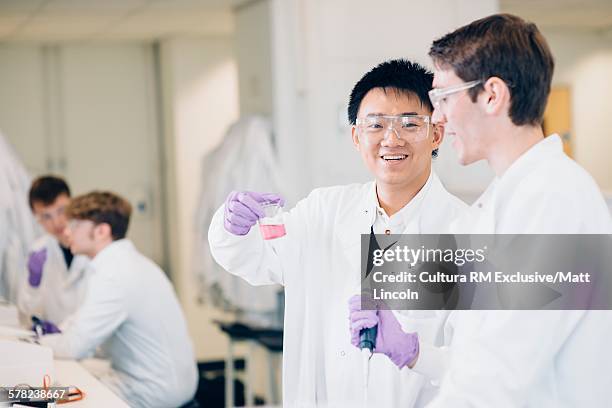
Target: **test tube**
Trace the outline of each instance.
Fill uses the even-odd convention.
[[[260,231],[264,240],[269,240],[278,238],[286,235],[285,225],[283,221],[283,211],[281,206],[277,203],[266,203],[262,205],[265,216],[258,221],[259,223]]]

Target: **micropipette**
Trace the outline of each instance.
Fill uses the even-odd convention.
[[[368,387],[369,373],[369,365],[372,354],[375,347],[377,332],[377,326],[363,329],[360,332],[360,339],[359,346],[361,350],[363,358],[364,387]]]

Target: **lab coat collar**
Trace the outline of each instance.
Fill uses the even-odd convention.
[[[347,267],[354,271],[351,275],[358,280],[360,275],[361,261],[361,240],[362,234],[371,234],[371,228],[375,221],[378,204],[374,181],[362,186],[361,190],[356,191],[353,199],[347,203],[343,212],[345,215],[338,225],[336,235],[339,240],[345,258],[348,262]],[[435,232],[441,212],[448,209],[447,193],[436,174],[432,171],[428,180],[424,186],[415,197],[419,204],[414,212],[410,212],[418,226],[418,233],[425,232]]]
[[[504,197],[504,192],[510,193],[515,190],[512,187],[516,185],[538,166],[544,163],[548,162],[548,158],[563,153],[563,144],[558,134],[552,134],[537,143],[515,160],[501,176],[495,177],[487,189],[475,203],[481,207],[492,202],[502,203],[511,197]]]
[[[389,217],[389,221],[391,225],[401,225],[406,226],[413,221],[420,218],[420,210],[424,200],[424,198],[434,183],[434,178],[437,178],[432,170],[426,182],[416,195],[402,208],[396,213]],[[376,192],[376,182],[374,182],[375,186],[374,191],[374,198],[376,205],[375,212],[378,211],[386,216],[384,209],[380,206]],[[373,225],[375,221],[375,216],[374,218],[371,225]]]
[[[60,246],[59,240],[51,234],[46,233],[33,244],[32,249],[35,251],[46,248],[48,252],[48,258],[53,258],[53,268],[62,268],[63,273],[67,275],[65,286],[70,287],[83,278],[89,262],[89,260],[86,256],[80,255],[74,255],[70,268],[66,268],[64,256]]]
[[[89,258],[83,255],[74,255],[69,271],[68,279],[65,285],[70,286],[81,280],[87,272],[90,262]]]
[[[121,239],[111,243],[96,255],[93,259],[91,263],[92,267],[96,268],[104,264],[109,262],[122,252],[133,250],[134,246],[132,242],[128,239]]]
[[[523,177],[525,173],[529,172],[535,167],[544,162],[546,158],[562,153],[563,149],[563,144],[558,134],[552,134],[537,143],[524,153],[516,160],[511,164],[501,177],[498,178],[500,182],[506,182],[506,180],[513,180],[519,177]]]
[[[367,218],[367,222],[364,224],[364,228],[367,224],[368,228],[372,226],[376,219],[376,212],[379,207],[379,203],[376,190],[376,183],[377,182],[373,181],[368,184],[368,192],[366,197],[362,197],[362,201],[360,202],[359,209],[363,211],[363,213],[368,215],[368,217],[364,217],[364,222]]]
[[[344,212],[345,216],[338,226],[338,230],[337,235],[345,248],[350,248],[360,243],[360,238],[361,234],[369,234],[376,219],[376,212],[379,207],[379,204],[376,192],[376,182],[371,182],[364,185],[362,193],[358,192],[352,201],[347,203],[347,207]],[[436,221],[429,218],[435,213],[437,206],[444,204],[439,200],[429,200],[425,199],[434,192],[445,191],[438,177],[432,170],[426,183],[410,202],[396,214],[411,219],[416,218],[419,225],[419,232]],[[427,205],[427,211],[421,207]]]
[[[563,153],[563,146],[560,137],[556,134],[552,134],[537,143],[515,160],[501,176],[495,177],[483,193],[473,204],[465,218],[456,223],[453,229],[455,233],[473,232],[484,233],[495,233],[497,229],[497,219],[503,205],[512,200],[517,185],[523,181],[533,170],[544,163],[548,163],[550,158]]]
[[[375,183],[369,182],[361,187],[351,199],[346,203],[346,207],[343,212],[345,215],[339,223],[337,233],[337,235],[343,247],[348,248],[359,245],[361,234],[369,234],[371,226],[373,225],[376,218],[376,209],[378,205]]]

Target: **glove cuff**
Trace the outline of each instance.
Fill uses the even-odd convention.
[[[395,354],[389,357],[400,369],[406,366],[410,366],[413,362],[414,363],[418,355],[419,351],[419,341],[417,333],[406,333],[401,335],[402,336],[397,348],[397,352],[392,354]]]

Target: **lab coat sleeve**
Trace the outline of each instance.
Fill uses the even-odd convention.
[[[419,343],[419,355],[417,361],[412,370],[422,375],[435,382],[440,381],[443,377],[447,370],[448,364],[450,357],[450,351],[448,347],[437,347],[427,343]]]
[[[26,270],[22,275],[17,300],[17,306],[19,311],[27,321],[28,324],[30,324],[31,317],[34,316],[42,317],[43,312],[42,299],[40,292],[40,287],[35,288],[30,285],[28,281],[28,273]],[[58,324],[62,322],[52,322]]]
[[[97,347],[110,337],[113,333],[127,318],[127,307],[125,303],[124,294],[120,281],[120,277],[102,275],[98,273],[94,273],[90,280],[85,299],[82,305],[75,314],[60,325],[61,334],[46,335],[42,337],[41,344],[53,348],[55,358],[81,359],[91,355]]]
[[[223,205],[215,212],[209,230],[208,237],[212,256],[219,265],[229,272],[244,279],[252,285],[280,284],[285,286],[287,270],[299,265],[301,248],[305,238],[305,219],[314,219],[306,216],[312,196],[300,201],[297,206],[290,211],[283,214],[287,235],[277,239],[265,241],[256,225],[253,226],[247,235],[241,236],[234,235],[224,229],[224,209]]]
[[[45,264],[43,271],[41,284],[37,287],[32,287],[28,282],[29,273],[26,266],[20,275],[19,287],[17,297],[17,307],[20,313],[20,318],[23,319],[26,324],[31,325],[31,316],[36,316],[45,319],[45,310],[43,298],[44,298],[43,293],[47,278],[50,273],[48,265],[49,265],[49,260]],[[30,249],[28,256],[32,252],[48,247],[46,245],[36,242]],[[57,325],[62,322],[51,322]]]
[[[579,324],[584,315],[584,311],[492,311],[487,313],[480,330],[463,339],[459,352],[453,352],[438,395],[427,408],[465,407],[476,408],[498,408],[527,406],[531,389],[543,375],[543,371],[554,367],[554,357]],[[551,376],[555,373],[544,373]]]
[[[444,312],[424,311],[400,311],[395,314],[401,326],[403,331],[409,333],[414,332],[418,333],[419,339],[419,353],[417,361],[415,365],[411,370],[416,372],[426,377],[433,382],[437,382],[442,379],[448,365],[450,349],[444,346],[442,331],[448,315]]]

